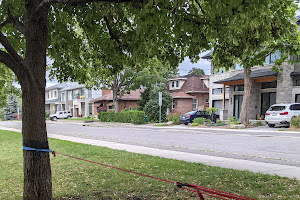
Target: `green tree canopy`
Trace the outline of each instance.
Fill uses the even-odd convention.
[[[188,72],[188,75],[205,75],[205,73],[203,69],[194,67]]]

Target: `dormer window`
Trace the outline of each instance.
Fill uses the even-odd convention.
[[[176,81],[176,86],[178,89],[179,85],[179,81]]]
[[[173,89],[175,86],[175,81],[173,81],[171,83]]]

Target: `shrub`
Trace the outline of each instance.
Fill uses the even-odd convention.
[[[207,112],[210,114],[211,118],[212,121],[213,119],[213,114],[218,111],[218,108],[212,107],[210,107],[206,109],[206,113]]]
[[[123,111],[115,113],[114,111],[106,112],[102,112],[100,116],[100,112],[99,115],[98,115],[101,122],[117,122],[126,123],[141,124],[145,123],[145,112],[136,110],[128,111],[124,110],[126,111]]]
[[[205,125],[208,126],[223,126],[228,125],[226,123],[222,122],[221,123],[209,124]]]
[[[46,119],[49,119],[50,115],[50,112],[46,112],[45,115]]]
[[[172,121],[174,125],[180,124],[180,116],[177,114],[170,114],[168,117],[168,121]]]
[[[203,123],[209,121],[205,118],[201,117],[199,118],[195,118],[193,121],[193,123],[196,123],[200,125],[203,124]]]
[[[263,126],[263,125],[262,121],[257,121],[255,125],[259,126]]]
[[[4,121],[4,118],[3,111],[0,107],[0,121]]]
[[[231,117],[233,118],[228,118],[229,123],[232,124],[240,124],[239,120],[235,117]]]
[[[200,124],[196,123],[192,123],[191,126],[198,126]]]
[[[300,128],[300,117],[299,116],[297,117],[293,117],[290,122],[290,127],[293,128]]]

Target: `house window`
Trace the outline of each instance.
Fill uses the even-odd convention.
[[[225,93],[229,93],[229,87],[226,87],[225,89]]]
[[[72,100],[72,91],[68,91],[68,100]]]
[[[64,101],[66,100],[65,95],[65,93],[61,93],[61,101],[65,102]]]
[[[176,87],[179,87],[179,81],[176,81]]]
[[[244,91],[244,85],[236,85],[238,86],[234,86],[234,91]]]
[[[53,96],[53,92],[50,92],[50,97],[52,100]]]
[[[176,104],[174,99],[172,102],[172,109],[175,109],[175,104]]]
[[[49,92],[47,92],[46,95],[46,99],[49,99]]]
[[[294,86],[300,86],[300,79],[296,79],[294,83],[295,83]]]
[[[57,91],[54,91],[54,98],[57,98]]]
[[[77,99],[79,98],[77,97],[81,97],[80,96],[79,90],[75,90],[73,94],[75,96],[72,98]]]
[[[198,100],[197,99],[193,99],[193,106],[192,104],[193,109],[197,109],[198,105]]]
[[[175,86],[175,82],[173,80],[171,83],[172,88],[176,87]]]
[[[212,94],[221,94],[223,90],[222,88],[216,88],[212,90]]]
[[[261,88],[261,89],[272,88],[277,88],[277,81],[273,81],[275,82],[266,82],[262,83]]]
[[[296,103],[300,103],[300,94],[296,94],[295,97],[295,101]]]
[[[113,104],[112,106],[109,106],[109,110],[115,109],[114,108]]]
[[[206,99],[206,103],[208,104],[209,103],[209,99]]]

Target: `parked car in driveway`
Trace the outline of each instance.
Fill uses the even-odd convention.
[[[271,106],[270,107],[266,112],[265,115],[265,120],[266,124],[270,127],[274,127],[275,125],[288,126],[289,126],[290,120],[294,117],[298,117],[296,116],[300,115],[300,104],[298,103],[294,103],[290,104],[275,104]]]
[[[188,123],[192,123],[195,118],[199,118],[202,117],[208,119],[212,120],[211,119],[211,115],[208,112],[204,111],[191,111],[189,112],[184,114],[180,116],[180,123],[184,123],[182,124],[188,125]],[[216,121],[219,117],[219,115],[214,114],[213,116],[213,120],[211,121],[215,122],[216,122]]]
[[[68,119],[72,117],[71,111],[58,111],[54,114],[51,114],[49,118],[50,118],[50,120],[54,121],[58,119]]]

